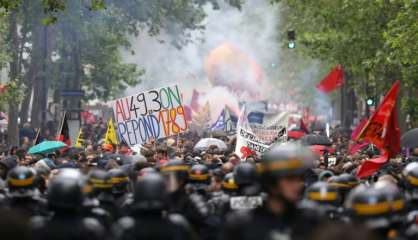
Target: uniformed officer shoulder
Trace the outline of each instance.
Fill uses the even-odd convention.
[[[234,211],[229,214],[226,219],[227,223],[234,225],[235,224],[242,224],[250,222],[253,217],[252,218],[253,212],[255,210],[240,210],[238,211]]]
[[[169,222],[182,227],[185,228],[190,228],[190,225],[186,218],[180,214],[173,214],[175,213],[167,215],[167,220],[168,218]]]
[[[96,208],[93,208],[90,210],[93,215],[103,217],[110,217],[110,213],[104,209],[99,207],[94,207]]]
[[[41,216],[35,216],[30,219],[30,224],[33,230],[34,229],[39,229],[43,228],[47,225],[48,219],[47,217]]]
[[[120,218],[117,222],[118,226],[124,229],[128,229],[134,227],[135,223],[135,220],[131,217],[128,216]]]
[[[120,218],[113,226],[112,229],[112,233],[116,240],[117,239],[121,239],[122,237],[126,232],[131,230],[134,229],[135,224],[135,220],[131,217],[128,216]]]
[[[86,229],[93,230],[97,232],[104,232],[104,228],[103,227],[97,219],[89,217],[84,217],[82,221],[83,225]]]

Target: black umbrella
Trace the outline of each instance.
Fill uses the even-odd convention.
[[[407,148],[414,148],[418,147],[418,128],[416,128],[411,130],[410,130],[404,134],[401,138],[401,146]]]
[[[326,136],[314,134],[310,134],[303,136],[301,139],[301,143],[304,145],[310,146],[311,145],[321,145],[328,146],[332,145],[332,143]]]

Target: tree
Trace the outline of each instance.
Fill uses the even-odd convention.
[[[0,0],[0,11],[4,10],[3,15],[6,21],[6,48],[0,47],[0,65],[2,60],[7,61],[10,67],[10,78],[22,91],[18,94],[23,97],[14,99],[8,98],[10,124],[9,129],[9,143],[17,144],[17,121],[19,112],[22,123],[28,120],[31,98],[35,100],[32,103],[31,121],[34,126],[38,127],[45,122],[49,90],[53,90],[54,102],[61,102],[59,91],[65,90],[85,90],[87,94],[85,100],[93,99],[108,100],[113,98],[122,93],[125,88],[138,83],[143,72],[138,66],[124,63],[120,54],[120,48],[130,48],[129,39],[131,35],[137,36],[146,32],[152,35],[158,35],[162,28],[169,33],[177,36],[175,44],[180,47],[190,41],[189,30],[199,29],[203,28],[202,22],[205,16],[203,6],[207,3],[212,3],[216,6],[217,0],[195,0],[191,1],[179,0],[168,1],[164,0],[125,0],[115,1],[93,0],[74,1],[54,0]],[[73,99],[63,103],[69,108],[79,108],[79,102]],[[240,1],[229,0],[230,4],[240,8]],[[0,18],[0,32],[2,26]],[[6,52],[2,55],[4,48]]]
[[[412,95],[408,86],[416,82],[416,76],[413,72],[416,67],[416,58],[413,54],[418,42],[416,21],[417,13],[417,2],[409,0],[373,0],[369,1],[353,0],[334,1],[330,0],[304,1],[290,0],[278,0],[274,2],[280,2],[288,7],[287,17],[288,27],[295,29],[298,35],[297,42],[305,47],[303,53],[333,65],[339,63],[343,65],[351,80],[346,84],[353,89],[358,97],[365,99],[369,96],[381,96],[395,80],[401,79],[403,84],[402,92],[411,97],[403,98],[404,104],[402,109],[404,114],[411,114],[412,119],[417,119],[418,115],[411,111],[416,108],[411,106]]]

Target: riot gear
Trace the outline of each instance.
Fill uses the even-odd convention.
[[[9,200],[8,203],[9,207],[16,210],[26,217],[37,215],[47,215],[45,200],[39,197],[39,192],[36,186],[36,172],[32,169],[24,166],[20,166],[11,170],[8,175],[7,182]]]
[[[267,239],[306,239],[312,229],[316,224],[315,220],[303,215],[301,211],[296,208],[296,203],[303,189],[303,176],[310,166],[314,159],[312,152],[302,146],[292,143],[281,144],[274,146],[263,155],[260,169],[262,182],[265,189],[269,193],[266,204],[251,211],[238,211],[232,214],[227,220],[224,235],[224,239],[239,239],[244,240]],[[301,221],[305,223],[303,227],[300,226]]]
[[[134,199],[132,209],[136,210],[145,211],[153,211],[155,210],[160,211],[166,208],[167,206],[168,195],[163,177],[157,173],[153,173],[145,176],[141,179],[138,180],[135,186]]]
[[[48,239],[76,239],[97,240],[105,238],[105,232],[103,227],[96,219],[83,217],[81,214],[83,199],[82,186],[80,178],[76,178],[77,176],[76,170],[71,170],[66,170],[52,179],[47,193],[48,203],[51,210],[53,210],[54,214],[51,219],[40,217],[36,217],[32,219],[33,239],[37,240]]]
[[[125,217],[119,220],[114,228],[114,234],[117,239],[170,239],[193,239],[194,237],[186,220],[179,215],[175,214],[176,215],[171,214],[167,216],[161,213],[167,206],[168,194],[164,180],[158,173],[150,173],[139,179],[135,186],[134,200],[132,207],[134,213],[132,217]]]
[[[187,192],[200,194],[200,195],[206,199],[208,198],[207,193],[208,187],[210,183],[210,179],[209,172],[208,168],[204,165],[200,164],[198,164],[191,167],[189,174],[189,183],[187,188]]]
[[[346,201],[346,208],[351,216],[354,222],[365,224],[369,229],[371,229],[382,238],[386,238],[388,233],[390,229],[390,219],[389,219],[393,204],[389,201],[387,196],[384,190],[377,188],[373,186],[368,187],[363,185],[360,185],[354,189],[349,195]]]
[[[304,202],[306,205],[301,207],[311,206],[311,210],[315,211],[317,213],[321,216],[328,217],[326,218],[333,219],[338,218],[339,213],[338,208],[341,202],[341,197],[336,187],[331,186],[325,182],[316,182],[309,187],[306,191],[305,196],[305,200],[310,201],[317,204],[309,205]]]
[[[35,180],[36,172],[32,169],[27,167],[21,166],[19,166],[10,171],[7,180],[7,184],[9,192],[9,195],[13,197],[31,197],[35,195],[36,193]]]

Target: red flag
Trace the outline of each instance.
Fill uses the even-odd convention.
[[[192,97],[190,105],[191,110],[195,112],[198,112],[200,108],[200,106],[198,102],[199,96],[200,95],[198,91],[194,89],[193,90]]]
[[[392,87],[380,105],[376,110],[360,133],[357,138],[363,140],[370,142],[377,146],[380,149],[388,152],[389,158],[394,157],[400,150],[400,131],[398,127],[398,123],[396,107],[396,103],[399,92],[400,81],[398,80]]]
[[[380,157],[372,159],[366,160],[365,160],[359,168],[357,172],[357,177],[362,178],[371,176],[377,171],[381,168],[381,166],[385,164],[387,161],[389,157],[389,153],[388,152],[384,152]]]
[[[65,112],[64,117],[62,123],[61,128],[59,132],[57,137],[57,141],[59,141],[63,142],[69,146],[71,146],[71,139],[69,133],[69,128],[67,120],[67,115]]]
[[[336,67],[332,69],[330,73],[318,84],[316,86],[317,89],[325,93],[328,93],[333,91],[344,84],[344,73],[343,69],[341,65],[337,65]]]
[[[349,155],[352,155],[363,149],[370,144],[367,142],[363,142],[361,143],[356,143],[352,145],[349,149]]]
[[[353,131],[351,135],[351,140],[355,141],[358,137],[365,125],[367,124],[368,120],[369,119],[365,118],[364,119],[360,121],[360,122]]]

